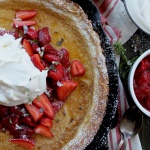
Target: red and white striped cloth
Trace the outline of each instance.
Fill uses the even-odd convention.
[[[92,0],[94,1],[96,5],[99,9],[101,16],[101,20],[104,26],[104,29],[108,36],[112,44],[116,42],[119,38],[121,40],[119,41],[123,44],[134,34],[137,29],[137,28],[129,18],[126,12],[123,2],[120,0]]]
[[[104,30],[109,38],[112,45],[118,40],[123,44],[127,41],[128,41],[130,37],[134,34],[137,29],[137,28],[132,22],[128,16],[124,7],[124,5],[122,1],[120,0],[93,0],[98,8],[100,12],[101,16],[101,20],[103,25]],[[119,119],[120,120],[126,109],[129,107],[128,104],[123,86],[121,81],[119,77],[119,87],[118,92],[119,90],[118,99],[118,115]],[[108,145],[110,149],[111,150],[115,150],[121,139],[121,135],[119,131],[119,120],[116,127],[109,132],[108,137]],[[133,138],[128,140],[127,146],[127,150],[142,150],[142,149],[138,134]],[[117,66],[119,63],[120,57],[117,55],[116,54]]]

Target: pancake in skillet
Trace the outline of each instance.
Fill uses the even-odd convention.
[[[76,4],[71,1],[65,0],[45,0],[41,1],[35,0],[14,0],[16,1],[8,0],[0,1],[0,27],[8,30],[12,30],[11,24],[17,10],[28,10],[33,9],[38,12],[36,19],[37,23],[35,27],[38,29],[46,26],[49,27],[52,38],[52,43],[55,48],[59,49],[64,48],[68,49],[70,56],[70,60],[78,59],[84,64],[86,71],[85,75],[82,77],[73,78],[74,81],[78,82],[78,85],[76,89],[67,99],[61,110],[57,113],[54,119],[52,131],[54,135],[52,139],[39,135],[35,134],[32,138],[36,140],[36,145],[35,149],[40,150],[46,150],[44,149],[55,150],[65,149],[68,150],[83,149],[90,143],[100,126],[103,120],[107,103],[108,87],[108,78],[107,71],[105,63],[105,59],[102,53],[102,49],[100,45],[100,41],[98,35],[94,32],[90,21],[88,20],[86,15],[80,7]],[[8,140],[11,136],[8,134],[0,132],[0,149],[15,150],[20,149],[24,149],[14,144],[11,144]],[[56,43],[63,37],[64,41],[59,47]]]

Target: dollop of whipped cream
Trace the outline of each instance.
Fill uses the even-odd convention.
[[[127,8],[127,9],[131,17],[137,25],[140,28],[147,33],[150,34],[150,10],[149,8],[150,4],[150,0],[127,0],[125,1]]]
[[[17,39],[14,38],[14,36],[7,34],[2,35],[4,36],[0,36],[0,104],[7,106],[14,106],[25,103],[29,103],[30,102],[39,95],[40,95],[44,92],[46,92],[46,84],[47,70],[42,71],[42,72],[37,69],[33,64],[29,56],[21,44],[21,38]]]

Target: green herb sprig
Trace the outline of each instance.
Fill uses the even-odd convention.
[[[133,59],[128,59],[126,55],[126,50],[120,42],[116,42],[113,46],[114,48],[114,52],[115,50],[116,54],[120,55],[121,61],[119,65],[119,72],[122,79],[125,79],[127,76],[132,66],[139,56],[135,56],[131,58]]]

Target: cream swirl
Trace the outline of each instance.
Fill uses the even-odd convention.
[[[2,35],[4,36],[0,36],[0,104],[7,106],[13,106],[21,104],[30,102],[31,101],[39,95],[46,91],[46,83],[47,71],[45,70],[41,72],[34,66],[29,56],[24,49],[21,44],[21,38],[15,40],[14,36],[7,34]]]

